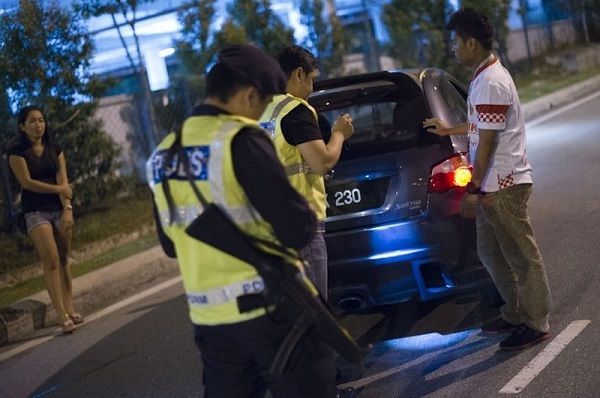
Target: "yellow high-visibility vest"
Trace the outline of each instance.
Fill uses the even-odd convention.
[[[291,184],[312,206],[316,212],[317,218],[320,222],[326,218],[326,197],[323,176],[311,172],[310,168],[303,158],[299,149],[295,146],[288,143],[284,138],[281,127],[281,122],[283,118],[298,106],[306,106],[312,113],[317,121],[317,114],[314,108],[305,100],[291,95],[291,94],[275,96],[263,114],[260,120],[261,126],[269,132],[274,142],[278,156],[285,169]]]
[[[186,234],[185,229],[202,211],[202,206],[198,201],[182,167],[177,167],[177,155],[172,165],[165,165],[167,151],[175,141],[175,134],[169,134],[160,144],[147,163],[148,180],[152,189],[161,224],[166,234],[174,244],[185,290],[187,295],[191,319],[194,324],[207,325],[230,324],[252,319],[264,314],[264,309],[256,309],[244,314],[239,312],[235,298],[243,293],[253,293],[262,290],[262,280],[253,266],[201,242]],[[243,117],[228,115],[212,116],[194,116],[187,119],[183,126],[181,143],[189,160],[189,167],[198,188],[208,201],[218,204],[244,232],[255,237],[276,242],[271,226],[263,220],[249,202],[234,173],[231,150],[231,142],[239,131],[248,127],[261,129],[255,121]],[[173,201],[176,207],[176,220],[171,220],[167,201],[162,186],[168,177]]]

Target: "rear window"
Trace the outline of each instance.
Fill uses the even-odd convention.
[[[370,83],[333,89],[311,96],[310,101],[316,109],[319,115],[319,124],[325,140],[329,139],[332,124],[339,115],[347,113],[352,116],[355,133],[351,139],[345,143],[340,160],[348,160],[414,148],[436,139],[430,134],[423,134],[422,121],[430,114],[424,97],[420,91],[416,96],[413,89],[411,96],[403,95],[399,86],[389,81],[378,81]]]

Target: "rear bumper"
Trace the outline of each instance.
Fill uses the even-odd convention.
[[[492,283],[487,272],[480,263],[474,252],[475,238],[472,222],[467,222],[459,217],[446,217],[441,221],[432,221],[425,218],[367,228],[344,231],[326,234],[329,261],[329,295],[332,306],[344,311],[400,302],[416,298],[423,302],[473,291]]]

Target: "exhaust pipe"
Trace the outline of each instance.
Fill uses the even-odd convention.
[[[364,298],[358,295],[349,295],[345,296],[338,300],[337,307],[343,312],[356,310],[358,309],[365,308],[366,304]]]

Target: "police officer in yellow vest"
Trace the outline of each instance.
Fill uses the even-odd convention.
[[[324,220],[326,216],[326,199],[323,176],[330,172],[339,158],[344,141],[350,138],[354,131],[350,115],[346,114],[339,117],[333,125],[328,143],[324,142],[318,122],[316,110],[306,101],[313,90],[313,83],[319,74],[317,60],[308,50],[295,45],[290,45],[281,52],[278,58],[281,67],[287,76],[286,95],[277,95],[260,118],[261,126],[271,133],[279,157],[292,184],[307,200],[316,213],[318,221],[317,232],[309,244],[301,250],[301,255],[306,262],[306,272],[326,300],[327,296],[327,255],[324,237]]]
[[[263,397],[268,390],[272,397],[332,397],[336,395],[334,356],[332,350],[311,332],[304,336],[293,353],[283,376],[275,378],[268,376],[269,367],[291,326],[289,322],[268,317],[262,308],[243,313],[239,311],[236,301],[237,296],[261,291],[264,283],[253,266],[186,235],[185,229],[202,211],[179,158],[170,151],[176,138],[172,133],[164,139],[148,162],[149,179],[153,192],[160,241],[167,254],[177,257],[182,275],[197,345],[201,353],[204,366],[205,397]],[[316,226],[316,219],[307,202],[290,184],[269,137],[256,122],[274,96],[285,91],[285,77],[275,60],[254,45],[235,45],[221,51],[206,80],[206,99],[184,123],[180,137],[180,144],[188,161],[190,174],[199,190],[209,201],[217,203],[242,230],[251,235],[297,249],[303,247],[312,239]],[[164,186],[168,185],[175,211],[170,210]]]

